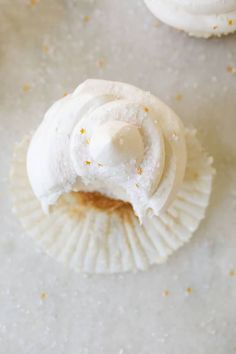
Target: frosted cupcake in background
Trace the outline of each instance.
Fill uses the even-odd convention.
[[[219,0],[149,0],[143,0],[149,9],[158,19],[167,24],[178,29],[183,30],[193,36],[207,38],[213,36],[219,36],[228,34],[236,31],[236,0],[227,0],[225,1]]]
[[[195,131],[185,129],[181,121],[171,109],[154,96],[128,84],[98,80],[88,80],[83,83],[71,94],[59,100],[50,108],[33,136],[27,135],[16,148],[12,164],[11,179],[14,209],[27,233],[38,241],[41,246],[48,254],[77,271],[92,273],[110,273],[143,270],[154,264],[161,263],[167,260],[168,256],[189,240],[203,218],[208,205],[214,171],[211,158],[203,150],[195,135]]]

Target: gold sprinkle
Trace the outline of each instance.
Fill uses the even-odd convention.
[[[42,292],[40,296],[40,297],[42,300],[46,300],[48,298],[48,294],[46,292]]]
[[[86,132],[87,131],[83,128],[80,129],[80,134],[85,134]]]
[[[105,60],[106,59],[102,58],[98,60],[97,59],[96,66],[99,68],[104,68],[106,64]]]
[[[233,19],[229,19],[228,22],[229,27],[230,26],[234,25],[235,21]]]
[[[29,92],[31,87],[30,86],[29,84],[25,83],[22,87],[23,91],[25,92]]]
[[[193,290],[191,287],[188,287],[186,290],[187,295],[188,294],[191,294]]]
[[[232,269],[231,269],[228,274],[230,277],[236,276],[235,275],[235,271]]]
[[[87,143],[85,144],[89,144],[90,143],[90,139],[86,138],[85,142]]]
[[[91,19],[91,17],[87,15],[86,14],[83,18],[83,22],[86,23],[88,23]]]
[[[37,4],[39,0],[31,0],[30,2],[32,6],[36,5]]]
[[[180,102],[183,98],[184,97],[180,94],[177,94],[175,97],[176,101]]]
[[[148,107],[144,107],[144,110],[146,113],[149,112],[149,108]]]
[[[143,173],[143,169],[141,167],[137,167],[136,169],[136,173],[140,175]]]
[[[43,51],[44,53],[48,53],[49,49],[50,48],[46,45],[43,45]]]
[[[63,97],[65,97],[69,94],[67,92],[64,92]]]
[[[170,292],[169,294],[169,290],[165,290],[162,292],[162,296],[165,297],[169,296]]]
[[[91,161],[87,160],[86,159],[85,164],[89,166],[90,164],[91,166]]]
[[[213,30],[219,29],[218,28],[218,26],[216,24],[214,27],[213,25]]]

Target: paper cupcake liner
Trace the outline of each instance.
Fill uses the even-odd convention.
[[[163,215],[146,218],[141,226],[129,204],[119,201],[113,201],[93,193],[71,193],[62,197],[48,216],[43,213],[39,201],[35,198],[29,183],[26,170],[26,156],[30,138],[26,136],[16,148],[11,169],[11,185],[14,210],[27,233],[39,243],[42,249],[54,258],[66,264],[76,271],[90,273],[112,273],[143,270],[154,264],[162,263],[176,250],[191,238],[205,214],[211,192],[214,170],[212,166],[212,159],[204,153],[193,131],[186,131],[186,136],[188,156],[188,162],[183,185],[171,207]]]

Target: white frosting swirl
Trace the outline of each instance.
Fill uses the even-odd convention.
[[[218,35],[230,33],[236,31],[236,0],[181,0],[144,0],[151,12],[162,21],[176,28],[184,30],[193,35],[201,37],[208,37],[212,35]]]
[[[27,157],[27,169],[30,182],[35,195],[41,202],[44,209],[55,203],[60,196],[71,191],[97,191],[109,197],[119,199],[130,202],[140,219],[150,212],[157,215],[168,207],[175,197],[184,175],[186,163],[186,152],[184,130],[181,122],[172,110],[158,99],[149,93],[127,84],[100,80],[87,80],[82,84],[71,94],[58,101],[48,110],[43,121],[32,138]]]

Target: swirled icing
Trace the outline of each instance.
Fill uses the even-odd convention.
[[[162,21],[176,28],[184,30],[193,35],[201,37],[208,37],[212,35],[218,35],[230,33],[236,31],[236,0],[225,0],[227,1],[218,0],[144,0],[151,12]]]
[[[48,111],[39,127],[33,136],[29,148],[27,158],[27,170],[30,183],[36,196],[40,201],[44,210],[55,203],[60,196],[71,191],[97,191],[109,197],[130,202],[135,212],[140,219],[150,213],[157,215],[166,209],[175,198],[183,179],[186,165],[186,150],[184,128],[180,120],[173,111],[156,97],[135,87],[124,83],[99,80],[88,80],[83,83],[71,94],[57,101]]]

